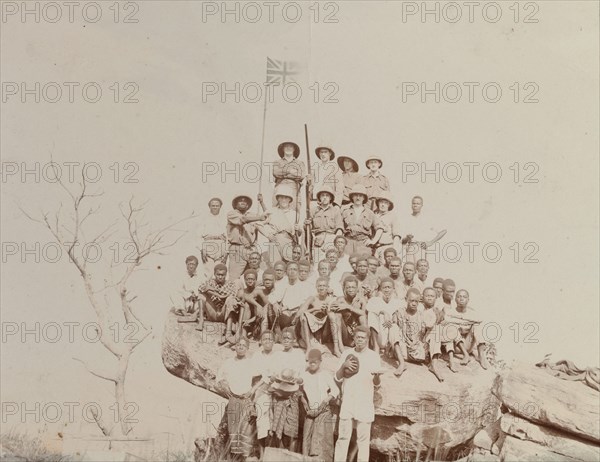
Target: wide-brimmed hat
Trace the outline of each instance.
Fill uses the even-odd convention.
[[[384,191],[376,198],[376,203],[378,203],[380,199],[381,200],[385,200],[389,202],[390,204],[389,209],[387,210],[391,211],[394,207],[394,203],[390,196],[388,192]]]
[[[366,165],[368,169],[368,164],[371,160],[375,160],[379,162],[380,164],[380,169],[383,165],[383,164],[382,159],[376,156],[371,156],[365,161],[365,165]]]
[[[293,393],[299,390],[300,387],[297,375],[294,370],[290,369],[285,369],[273,376],[274,381],[271,387],[273,390],[285,393]]]
[[[232,201],[232,206],[235,210],[236,203],[241,199],[246,199],[249,203],[248,209],[250,209],[252,206],[253,201],[252,200],[249,196],[244,195],[241,195],[234,197]]]
[[[221,207],[223,204],[222,200],[218,197],[212,197],[208,202],[209,207],[210,205],[210,203],[214,201],[218,201],[220,204]]]
[[[315,151],[316,156],[320,159],[319,152],[322,149],[326,149],[331,152],[331,156],[330,160],[333,160],[335,157],[335,153],[333,149],[329,146],[320,146],[316,148]]]
[[[351,161],[353,165],[355,173],[359,171],[359,166],[357,162],[353,159],[347,156],[339,156],[337,160],[338,165],[342,171],[343,172],[345,172],[344,161],[347,160]]]
[[[331,197],[331,203],[335,203],[335,196],[332,190],[329,186],[324,185],[317,191],[316,196],[318,200],[321,193],[328,193]]]
[[[277,196],[286,196],[294,200],[295,196],[297,195],[295,190],[291,187],[288,185],[284,183],[275,188],[274,196],[277,198]]]
[[[358,358],[353,354],[349,354],[347,358],[345,359],[349,360],[354,363],[356,367],[356,371],[351,371],[350,369],[346,368],[344,368],[343,374],[345,379],[350,378],[358,373],[358,371],[360,366]]]
[[[298,158],[300,153],[300,149],[298,145],[296,143],[289,141],[287,141],[280,144],[277,149],[279,155],[282,159],[284,156],[284,150],[283,150],[285,145],[288,144],[292,145],[294,148],[294,152],[293,154],[294,158]]]
[[[360,194],[364,196],[364,198],[363,203],[367,201],[368,200],[368,196],[367,191],[365,186],[361,184],[356,184],[349,193],[348,196],[352,201],[352,195]]]

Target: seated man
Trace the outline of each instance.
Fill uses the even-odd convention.
[[[427,285],[427,281],[429,268],[429,263],[427,260],[423,259],[419,259],[416,263],[416,267],[417,277],[424,287]]]
[[[378,354],[383,347],[390,356],[394,355],[399,362],[394,373],[398,377],[404,372],[405,367],[400,346],[400,329],[398,325],[398,312],[400,308],[400,300],[394,297],[394,284],[392,280],[388,278],[384,278],[381,282],[380,287],[381,296],[374,297],[369,300],[366,306],[368,318],[368,324],[372,334],[376,341],[374,343],[374,349]]]
[[[377,272],[377,276],[381,278],[385,277],[389,277],[390,273],[390,269],[389,269],[391,261],[394,257],[397,257],[397,250],[392,247],[387,247],[383,252],[384,264],[378,268]],[[401,266],[401,259],[400,264]]]
[[[422,283],[419,279],[415,277],[416,270],[415,268],[415,264],[411,262],[405,262],[402,270],[403,276],[403,280],[396,286],[398,297],[405,300],[406,294],[410,288],[416,288],[420,293],[423,291],[424,287]]]
[[[436,316],[434,312],[433,304],[435,297],[433,289],[427,288],[423,298],[428,301],[424,311],[419,309],[419,302],[421,295],[417,289],[412,288],[407,291],[406,300],[406,307],[399,312],[399,322],[401,333],[401,340],[400,345],[402,356],[400,369],[405,370],[404,360],[419,363],[427,363],[429,369],[440,382],[444,381],[439,372],[439,359],[441,355],[439,330],[436,324]]]
[[[245,287],[241,287],[235,296],[231,296],[227,298],[225,304],[226,312],[225,316],[226,322],[226,327],[225,332],[226,340],[222,340],[220,344],[228,343],[235,344],[242,335],[247,336],[243,328],[247,329],[253,334],[254,338],[259,338],[261,327],[266,328],[266,320],[267,320],[264,297],[261,290],[256,286],[257,272],[252,269],[244,271],[243,277]],[[260,295],[262,304],[257,299]]]
[[[436,307],[441,310],[450,310],[454,308],[454,302],[456,286],[452,279],[447,279],[443,281],[441,297],[436,299]]]
[[[295,327],[298,320],[298,312],[300,308],[309,296],[306,292],[306,288],[305,283],[300,282],[298,278],[298,264],[294,262],[289,262],[287,266],[287,281],[280,281],[273,292],[269,297],[269,300],[272,304],[275,316],[274,327],[275,332],[280,334],[283,329],[291,326]]]
[[[343,277],[344,272],[338,261],[338,255],[335,249],[329,249],[326,253],[326,259],[329,264],[329,282],[330,292],[337,296],[343,296],[343,290],[341,284]]]
[[[379,258],[372,256],[367,257],[368,269],[369,274],[376,278],[378,278],[379,277],[377,273],[380,265]]]
[[[197,271],[199,261],[197,257],[193,256],[188,256],[185,261],[187,270],[183,279],[176,292],[171,295],[171,301],[175,310],[175,314],[181,316],[179,322],[195,322],[197,319],[199,295],[198,289],[201,283],[201,279]]]
[[[453,342],[446,344],[449,350],[450,368],[456,372],[456,365],[454,362],[454,346],[462,353],[463,357],[460,364],[467,365],[470,359],[470,353],[475,352],[476,358],[483,369],[489,369],[489,363],[486,355],[487,345],[483,336],[481,326],[482,320],[477,314],[475,310],[468,305],[469,299],[469,293],[465,290],[459,290],[456,294],[456,308],[446,310],[443,325],[443,335],[447,338],[453,338]]]
[[[253,252],[248,255],[248,260],[246,265],[245,270],[251,269],[256,271],[257,275],[257,282],[262,280],[263,271],[261,267],[262,259],[262,255],[258,252]],[[243,283],[243,277],[242,280]]]
[[[438,277],[434,279],[432,286],[436,293],[436,298],[441,298],[442,296],[443,290],[443,286],[444,278],[442,278]]]
[[[359,282],[359,294],[363,297],[367,299],[371,297],[375,294],[379,287],[379,282],[378,278],[368,272],[368,261],[367,257],[359,257],[357,262],[356,277]]]
[[[239,281],[233,282],[227,280],[227,267],[220,263],[215,265],[214,270],[214,277],[204,284],[200,286],[199,291],[202,297],[200,301],[199,324],[197,330],[203,330],[203,324],[205,319],[211,322],[225,322],[225,301],[230,296],[235,296],[239,288]]]
[[[274,263],[273,268],[275,276],[275,284],[279,283],[278,282],[283,280],[286,275],[286,270],[287,268],[286,263],[280,260]]]
[[[344,279],[343,284],[344,296],[336,298],[331,305],[329,315],[332,332],[334,348],[334,356],[340,357],[344,346],[352,346],[355,329],[358,325],[367,326],[366,312],[365,308],[366,300],[358,295],[358,280],[353,276],[349,276]]]
[[[300,317],[302,338],[307,350],[315,346],[315,336],[319,337],[322,342],[323,331],[328,320],[328,315],[330,306],[334,298],[328,294],[329,284],[329,279],[321,277],[316,280],[317,295],[307,299],[300,309],[299,315]]]

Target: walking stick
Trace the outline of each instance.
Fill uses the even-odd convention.
[[[304,124],[305,138],[306,149],[307,159],[307,169],[308,175],[306,187],[306,218],[309,219],[311,218],[310,213],[310,204],[312,196],[309,186],[309,179],[311,177],[310,153],[309,148],[308,133],[307,124]],[[305,224],[305,240],[306,246],[308,250],[308,260],[311,265],[313,260],[312,235],[311,224]]]

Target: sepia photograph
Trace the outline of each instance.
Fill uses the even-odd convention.
[[[0,243],[0,462],[527,462],[600,461],[600,179],[600,3],[596,0],[401,1],[389,0],[204,1],[200,0],[0,0]]]

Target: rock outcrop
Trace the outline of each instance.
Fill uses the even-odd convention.
[[[457,374],[453,373],[448,369],[441,370],[445,381],[441,383],[423,366],[409,364],[406,372],[399,379],[393,375],[393,364],[383,363],[387,371],[382,377],[382,387],[375,395],[376,419],[372,429],[372,449],[384,454],[423,452],[433,448],[437,454],[444,454],[452,448],[467,443],[483,427],[499,418],[500,402],[491,392],[496,375],[493,371],[484,371],[474,361]],[[195,330],[195,324],[177,322],[177,316],[170,314],[164,333],[162,354],[164,365],[170,373],[189,382],[218,394],[215,379],[217,371],[224,360],[233,356],[231,348],[217,346],[221,333],[220,324],[206,323],[202,332]],[[339,360],[326,351],[323,358],[323,367],[333,372],[337,367]],[[252,342],[249,354],[253,354],[258,347]]]
[[[400,459],[414,458],[418,454],[440,460],[455,460],[470,451],[465,460],[486,462],[519,461],[600,461],[600,393],[582,383],[559,379],[536,367],[516,362],[499,372],[485,371],[474,361],[455,374],[446,368],[441,371],[444,382],[439,383],[426,367],[410,364],[400,379],[393,375],[393,360],[385,363],[381,389],[372,397],[364,397],[375,401],[376,418],[372,428],[371,448],[378,453]],[[230,348],[218,346],[222,325],[207,322],[202,332],[195,330],[196,324],[180,323],[171,312],[164,333],[162,354],[164,365],[170,373],[198,386],[218,394],[215,378],[220,365],[234,354]],[[323,367],[332,372],[338,368],[338,361],[324,346]],[[253,354],[259,347],[252,341],[249,354]]]

